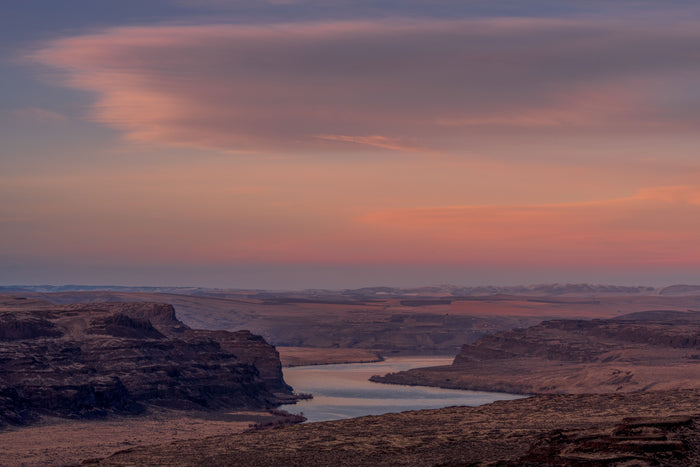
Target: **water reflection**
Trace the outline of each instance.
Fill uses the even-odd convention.
[[[382,362],[372,363],[325,365],[285,368],[284,375],[286,382],[292,386],[296,392],[314,394],[314,399],[291,405],[284,405],[280,408],[293,413],[302,413],[311,421],[323,421],[394,412],[462,405],[476,406],[498,400],[519,398],[523,396],[499,393],[464,391],[424,387],[388,385],[367,381],[373,375],[406,370],[411,368],[452,364],[452,358],[444,357],[398,357],[389,358]]]

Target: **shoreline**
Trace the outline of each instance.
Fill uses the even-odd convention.
[[[318,365],[358,363],[372,363],[384,361],[384,357],[377,352],[367,349],[345,348],[326,348],[304,347],[296,347],[276,346],[276,349],[279,353],[283,368]]]
[[[632,458],[642,462],[638,465],[659,465],[659,460],[677,460],[667,465],[696,465],[700,457],[697,450],[699,389],[611,394],[582,394],[546,395],[496,402],[476,407],[457,406],[296,425],[276,430],[254,431],[232,436],[219,436],[187,442],[135,448],[101,460],[98,465],[109,466],[134,465],[202,465],[206,462],[215,465],[307,465],[311,466],[344,465],[568,465],[570,460],[598,462],[607,460],[621,463]],[[587,440],[593,440],[599,448],[592,452]],[[653,433],[652,437],[640,437],[640,433]]]

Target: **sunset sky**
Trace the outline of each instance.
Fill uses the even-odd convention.
[[[408,286],[446,283],[465,285],[576,282],[657,285],[700,282],[700,5],[694,1],[609,1],[389,0],[380,2],[336,0],[4,0],[0,13],[0,284],[184,285],[243,288],[339,288],[377,285]]]

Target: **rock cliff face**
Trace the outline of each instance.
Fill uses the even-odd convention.
[[[485,336],[473,344],[464,345],[460,353],[455,359],[456,365],[478,360],[523,357],[534,357],[560,361],[584,363],[607,359],[609,362],[621,356],[610,352],[637,349],[700,349],[700,312],[649,311],[607,320],[550,320],[528,328],[516,329]]]
[[[684,415],[665,417],[628,417],[615,424],[588,427],[569,430],[553,430],[540,436],[538,440],[531,446],[527,454],[514,462],[504,462],[505,466],[542,465],[583,466],[637,465],[641,466],[666,465],[695,465],[700,460],[698,454],[698,440],[700,436],[697,416]]]
[[[511,392],[526,394],[547,393],[623,392],[656,389],[700,388],[700,312],[688,312],[653,310],[602,320],[550,320],[531,327],[501,332],[483,337],[478,341],[464,346],[451,366],[415,369],[379,377],[372,377],[373,381],[398,384],[431,385],[452,388]]]
[[[135,413],[152,404],[176,408],[270,407],[293,398],[290,387],[284,383],[278,352],[260,337],[245,331],[234,332],[192,330],[179,321],[171,305],[148,303],[120,303],[55,305],[20,302],[0,308],[0,424],[26,424],[42,414],[69,417],[89,417],[115,413]]]

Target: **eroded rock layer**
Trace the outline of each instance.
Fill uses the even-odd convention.
[[[101,416],[110,413],[137,413],[148,404],[177,408],[216,408],[269,407],[291,399],[291,388],[284,383],[278,352],[260,337],[245,331],[234,332],[192,330],[179,321],[171,305],[150,303],[117,303],[53,305],[43,302],[12,302],[6,297],[0,310],[0,424],[24,424],[41,415],[72,417]]]
[[[380,377],[373,377],[373,381],[398,384],[431,385],[452,388],[512,392],[525,394],[542,393],[575,393],[632,391],[656,389],[700,388],[700,312],[690,312],[656,310],[629,314],[613,319],[579,320],[550,320],[531,327],[511,330],[485,336],[476,342],[465,345],[450,366],[416,369]]]

